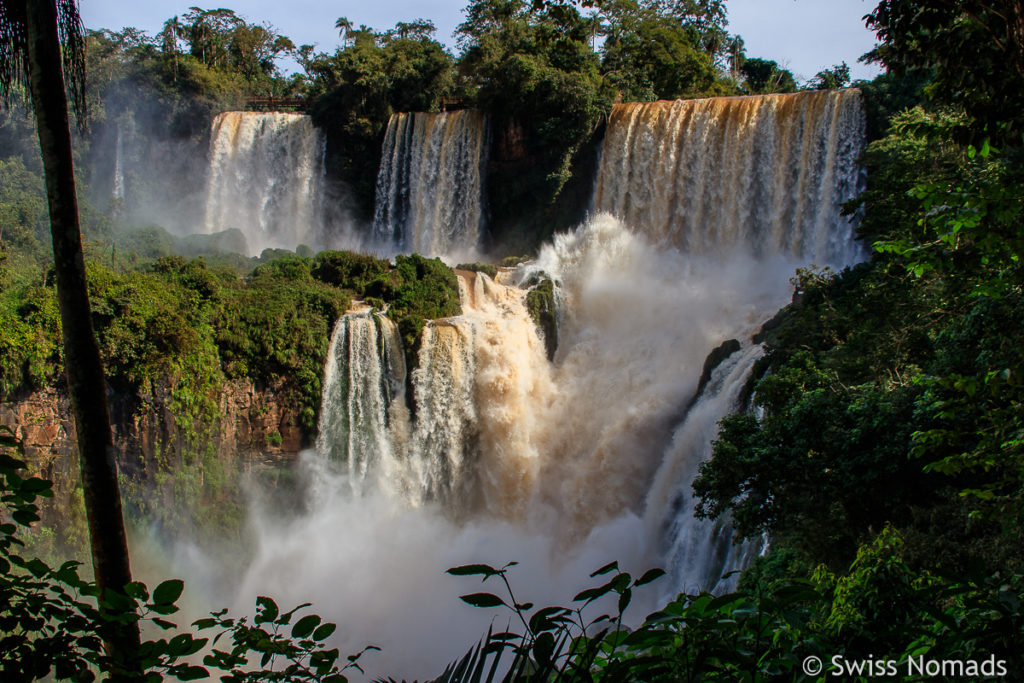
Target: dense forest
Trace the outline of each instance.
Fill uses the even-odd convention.
[[[872,82],[851,83],[847,64],[833,66],[802,85],[774,60],[746,55],[741,37],[729,34],[724,0],[570,3],[480,0],[467,6],[454,54],[438,41],[432,22],[419,18],[382,31],[338,18],[339,48],[321,53],[225,9],[192,8],[153,37],[133,28],[85,32],[86,104],[73,137],[92,318],[113,405],[160,415],[178,428],[148,460],[135,451],[120,463],[127,518],[158,520],[165,532],[242,540],[241,463],[217,456],[224,387],[243,380],[276,390],[290,406],[303,445],[315,438],[325,357],[332,327],[356,298],[386,313],[399,328],[411,366],[425,321],[461,312],[452,268],[415,254],[390,260],[342,251],[266,250],[259,257],[243,256],[232,233],[181,236],[174,226],[150,223],[110,190],[111,146],[126,122],[138,138],[183,142],[204,155],[214,115],[280,97],[310,115],[326,136],[326,173],[356,220],[370,220],[385,127],[392,113],[477,108],[491,116],[487,245],[492,263],[523,261],[556,232],[574,227],[587,207],[604,126],[614,103],[860,87],[867,111],[866,190],[846,206],[871,257],[846,270],[801,269],[793,279],[797,294],[757,336],[767,349],[749,382],[752,410],[728,415],[694,485],[698,516],[730,521],[738,539],[767,539],[767,547],[726,595],[682,594],[642,621],[623,619],[636,591],[659,578],[659,569],[634,578],[613,564],[600,568],[570,606],[537,608],[522,601],[514,567],[462,566],[450,573],[483,578],[503,590],[463,596],[471,606],[507,610],[514,626],[489,633],[439,680],[482,680],[504,674],[514,680],[823,680],[827,675],[1020,679],[1024,584],[1024,408],[1024,230],[1024,11],[1018,2],[881,1],[865,19],[879,43],[865,58],[886,70]],[[23,446],[9,429],[0,434],[5,511],[0,532],[0,671],[5,679],[93,680],[97,672],[141,680],[201,678],[218,669],[238,680],[343,680],[370,651],[345,658],[328,643],[335,626],[260,597],[252,619],[216,612],[190,629],[170,623],[184,586],[173,578],[152,590],[135,582],[95,607],[95,584],[62,558],[83,553],[87,539],[76,467],[32,461],[30,478],[22,468]],[[0,119],[0,400],[12,404],[44,389],[62,390],[63,356],[43,171],[24,91],[13,87]],[[155,628],[126,661],[100,645],[106,633],[143,620]],[[552,281],[544,280],[529,295],[530,312],[554,342]],[[259,472],[284,496],[291,485],[286,467],[272,466]],[[585,619],[582,607],[610,597],[607,616]],[[256,439],[270,451],[284,438],[272,430]],[[277,64],[286,55],[302,70],[284,75]],[[492,264],[462,264],[459,268],[494,273]]]

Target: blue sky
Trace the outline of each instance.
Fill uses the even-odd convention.
[[[865,28],[861,17],[875,7],[875,2],[864,0],[727,0],[730,32],[742,35],[749,56],[773,59],[793,71],[799,80],[807,80],[821,70],[846,60],[855,78],[871,78],[879,72],[877,68],[857,63],[857,59],[874,46],[874,35]],[[221,0],[212,4],[197,3],[203,8],[226,6],[250,21],[270,23],[297,44],[315,43],[319,50],[332,51],[339,44],[334,22],[340,16],[345,16],[357,25],[364,24],[377,29],[391,28],[397,22],[421,17],[432,19],[438,28],[438,38],[450,46],[454,45],[451,35],[463,18],[462,9],[469,0],[388,0],[329,2],[306,0]],[[186,13],[198,0],[187,0],[181,3],[138,0],[80,0],[81,13],[87,28],[108,28],[117,30],[125,26],[135,26],[152,34],[158,32],[165,19]]]

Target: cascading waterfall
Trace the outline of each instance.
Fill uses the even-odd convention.
[[[625,514],[644,518],[650,541],[649,563],[661,562],[660,550],[675,544],[679,526],[670,525],[680,505],[677,490],[706,455],[718,419],[735,406],[735,397],[761,348],[749,345],[721,367],[737,368],[726,380],[710,382],[702,399],[687,413],[707,352],[732,336],[747,339],[790,296],[787,278],[799,262],[783,256],[755,259],[741,249],[715,260],[665,249],[604,213],[573,234],[561,235],[515,277],[525,281],[542,274],[555,279],[561,301],[560,349],[552,365],[524,304],[525,290],[479,274],[459,273],[463,315],[430,323],[424,330],[416,369],[411,373],[416,418],[388,419],[395,409],[384,384],[387,345],[367,312],[347,315],[336,328],[326,373],[320,452],[342,460],[361,494],[380,491],[413,506],[439,505],[455,520],[498,518],[536,529],[557,529],[560,541],[575,544]],[[710,587],[729,559],[720,553],[705,555],[676,577],[680,584]],[[706,534],[713,525],[696,521],[686,526],[687,533]],[[367,468],[388,472],[387,476],[366,477]],[[669,491],[655,496],[656,485]]]
[[[310,116],[287,113],[225,112],[215,117],[211,128],[210,155],[205,222],[206,232],[211,233],[237,227],[245,236],[250,252],[257,255],[265,248],[295,248],[298,244],[317,245],[322,239],[320,196],[322,192],[324,143],[323,136],[313,125]]]
[[[424,113],[397,113],[390,118],[385,137],[377,183],[373,234],[380,246],[433,256],[474,251],[478,246],[482,222],[483,171],[486,161],[487,136],[486,117],[480,112],[464,110],[434,114]]]
[[[426,327],[417,368],[413,373],[417,413],[410,454],[420,473],[421,489],[446,503],[458,516],[473,513],[521,519],[534,486],[539,455],[535,441],[537,426],[529,414],[546,403],[552,387],[542,340],[527,313],[522,289],[497,283],[483,273],[459,273],[463,315]]]
[[[669,593],[687,590],[715,589],[723,585],[722,576],[732,571],[742,569],[759,546],[755,543],[733,544],[731,526],[726,522],[709,522],[697,519],[694,515],[695,502],[690,484],[697,476],[700,464],[711,456],[711,442],[717,437],[718,421],[727,414],[741,408],[739,400],[755,362],[762,354],[759,345],[749,345],[727,357],[715,370],[707,386],[675,432],[646,500],[645,521],[652,532],[658,535],[658,544],[665,559],[663,566],[670,572]],[[726,580],[725,585],[731,586],[735,580]]]
[[[617,105],[609,122],[594,203],[597,208],[614,212],[651,239],[718,262],[729,251],[744,250],[758,262],[786,256],[804,264],[844,266],[860,258],[862,249],[853,239],[855,223],[840,212],[842,204],[856,195],[861,178],[855,162],[864,146],[862,102],[858,90]],[[647,496],[644,515],[672,579],[668,592],[716,587],[723,572],[743,567],[757,544],[732,545],[728,522],[709,523],[695,518],[691,485],[700,463],[709,458],[719,419],[740,407],[736,401],[761,350],[749,344],[718,367],[709,385],[676,430]]]
[[[693,477],[682,480],[664,463],[674,457],[693,467],[705,457],[718,420],[736,405],[731,398],[761,349],[748,343],[763,322],[789,298],[787,278],[799,262],[785,255],[754,258],[742,247],[714,256],[687,254],[654,242],[606,214],[599,214],[575,234],[558,236],[526,272],[544,272],[555,279],[561,301],[560,346],[555,358],[554,381],[559,389],[544,416],[547,425],[537,497],[560,510],[560,525],[581,539],[593,528],[626,512],[644,517],[652,563],[666,562],[662,551],[675,542],[663,527],[679,510],[673,496],[652,497],[652,488],[688,486]],[[707,353],[729,339],[748,340],[737,374],[729,383],[710,383],[690,410]],[[674,575],[678,584],[692,586],[723,567],[715,557],[701,556],[699,569]],[[701,522],[689,529],[704,535],[711,527]],[[681,441],[693,449],[684,454],[673,443]]]
[[[414,502],[433,500],[453,501],[457,495],[473,492],[465,478],[469,458],[472,452],[477,420],[473,390],[476,365],[474,352],[476,328],[440,320],[424,328],[420,358],[421,364],[413,373],[417,411],[416,426],[409,446],[413,457],[410,466],[414,479]]]
[[[517,516],[532,484],[530,463],[538,459],[529,441],[529,428],[520,423],[532,402],[543,400],[548,384],[542,342],[524,307],[522,290],[493,282],[486,274],[459,273],[464,313],[454,318],[430,322],[424,329],[417,368],[412,373],[416,419],[410,419],[404,396],[405,370],[400,338],[393,323],[383,315],[371,315],[368,310],[346,314],[336,325],[327,359],[317,451],[322,457],[344,463],[353,489],[361,494],[381,490],[415,507],[437,501],[458,515],[484,510]]]
[[[658,599],[682,589],[721,588],[721,572],[744,565],[758,545],[732,546],[730,525],[694,519],[691,483],[724,415],[737,408],[760,348],[751,341],[766,319],[790,300],[793,269],[808,264],[843,266],[859,257],[850,222],[838,210],[859,183],[853,160],[863,143],[859,95],[845,92],[616,106],[608,130],[594,205],[601,210],[573,233],[555,236],[534,261],[500,277],[458,272],[463,315],[427,323],[408,383],[398,335],[386,317],[366,311],[349,313],[336,325],[326,369],[318,451],[322,457],[306,461],[327,493],[308,514],[293,522],[257,515],[260,548],[240,588],[241,595],[266,594],[268,584],[280,601],[303,602],[315,586],[317,608],[331,614],[359,614],[358,631],[339,637],[338,646],[353,651],[372,641],[388,653],[381,674],[418,677],[458,655],[486,629],[491,613],[460,609],[457,598],[468,586],[442,574],[457,563],[521,561],[511,579],[538,604],[566,604],[594,568],[615,559],[631,572],[662,565],[671,572],[657,596],[636,596],[638,615],[657,608]],[[451,122],[410,116],[391,120],[379,208],[379,234],[407,246],[439,224],[396,222],[397,206],[409,216],[438,188],[436,177],[422,170]],[[525,286],[543,276],[555,281],[560,345],[551,362],[525,304]],[[707,353],[732,338],[741,348],[722,361],[696,397]],[[443,617],[445,629],[423,628]]]
[[[850,220],[840,215],[841,204],[856,195],[860,174],[855,162],[864,147],[862,98],[858,90],[615,104],[606,135],[594,203],[597,210],[610,212],[657,240],[665,240],[695,254],[745,245],[755,254],[787,253],[820,265],[852,262],[861,257]]]
[[[321,414],[328,417],[321,420],[316,446],[319,454],[328,459],[345,463],[353,491],[361,490],[373,464],[378,475],[386,474],[395,460],[388,425],[393,421],[408,420],[404,413],[405,362],[397,329],[393,322],[383,315],[374,315],[367,310],[345,314],[336,324],[326,362]]]

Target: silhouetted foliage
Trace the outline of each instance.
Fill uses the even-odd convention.
[[[747,58],[739,70],[745,80],[745,87],[752,94],[789,93],[796,92],[797,86],[792,73],[788,70],[781,68],[775,61],[757,58]]]

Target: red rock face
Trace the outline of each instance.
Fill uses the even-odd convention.
[[[70,406],[66,395],[54,389],[44,389],[13,401],[0,403],[0,424],[11,427],[24,446],[26,458],[31,462],[38,461],[42,463],[74,453],[74,442],[75,432],[71,417]]]
[[[277,459],[294,457],[305,446],[309,444],[299,425],[298,414],[299,409],[294,400],[286,398],[284,387],[268,387],[256,385],[247,380],[236,380],[227,384],[219,399],[220,424],[219,451],[231,452],[237,457],[256,458],[269,457]],[[275,433],[282,438],[277,446],[273,444]]]
[[[155,473],[158,467],[172,465],[179,458],[191,458],[191,450],[213,448],[217,459],[236,462],[246,470],[289,460],[310,442],[299,425],[297,404],[284,386],[269,387],[257,385],[246,379],[226,383],[217,401],[217,411],[212,424],[184,424],[172,413],[170,389],[159,385],[146,394],[110,396],[113,436],[119,467],[123,473],[146,476]],[[0,424],[12,427],[25,446],[25,457],[32,469],[54,480],[59,489],[65,481],[77,481],[75,434],[68,398],[60,389],[48,388],[0,404]]]

